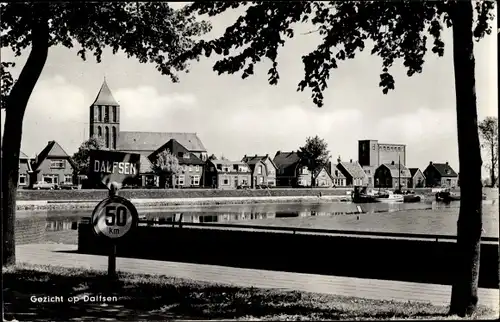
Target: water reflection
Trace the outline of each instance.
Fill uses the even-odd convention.
[[[149,224],[167,224],[176,222],[193,223],[219,223],[248,224],[270,226],[287,226],[329,229],[361,230],[437,234],[455,234],[459,207],[459,201],[446,204],[431,201],[411,204],[369,204],[357,205],[349,203],[325,203],[234,205],[202,206],[197,207],[189,206],[168,207],[153,209],[139,209],[140,217],[153,221]],[[76,228],[75,223],[83,217],[91,217],[91,210],[76,210],[74,211],[50,211],[40,212],[26,211],[18,213],[18,220],[30,220],[45,221],[46,225],[46,231],[64,231]],[[490,200],[484,202],[483,208],[486,236],[498,237],[498,208],[495,202]]]

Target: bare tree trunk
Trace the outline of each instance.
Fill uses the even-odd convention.
[[[450,14],[453,22],[453,53],[455,74],[459,159],[461,189],[460,208],[457,226],[457,239],[456,250],[457,254],[455,270],[455,280],[452,287],[450,314],[456,314],[462,317],[474,313],[477,308],[478,298],[478,289],[480,254],[480,243],[482,228],[482,203],[481,162],[480,145],[478,131],[475,85],[475,62],[473,50],[472,24],[473,20],[473,10],[471,1],[456,1],[452,5]]]
[[[496,180],[495,170],[497,166],[496,163],[495,146],[495,142],[492,141],[491,144],[491,169],[490,176],[491,182],[490,186],[493,187],[495,186]]]
[[[17,189],[19,170],[19,157],[21,144],[23,120],[28,101],[42,71],[46,61],[48,53],[48,44],[49,38],[48,21],[39,17],[34,17],[34,21],[32,27],[32,47],[28,59],[11,91],[6,103],[6,107],[4,133],[2,145],[2,191],[2,235],[3,244],[2,251],[3,265],[14,265],[16,260],[15,253],[15,221]]]

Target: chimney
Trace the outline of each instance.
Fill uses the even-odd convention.
[[[352,159],[350,159],[350,163],[352,163]]]
[[[434,163],[431,161],[430,160],[429,165],[432,165]]]
[[[247,157],[246,153],[244,156],[245,160]]]
[[[257,154],[255,154],[255,159],[257,156]]]
[[[266,158],[270,157],[269,156],[269,154],[266,154]]]
[[[277,150],[276,155],[280,155],[281,153],[281,151],[278,151]]]
[[[393,161],[392,160],[391,165],[395,165],[395,162]]]
[[[337,162],[340,163],[341,161],[341,159],[340,154],[337,159]]]
[[[448,166],[449,165],[448,160],[445,164]]]

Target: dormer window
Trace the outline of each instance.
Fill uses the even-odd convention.
[[[222,165],[221,164],[217,164],[217,169],[222,171]]]
[[[65,160],[50,160],[50,168],[53,169],[64,169],[65,167]]]

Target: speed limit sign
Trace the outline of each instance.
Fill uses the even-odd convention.
[[[138,212],[132,203],[128,200],[122,197],[116,196],[111,196],[101,201],[96,207],[92,215],[92,222],[95,233],[113,239],[122,237],[138,225]]]

